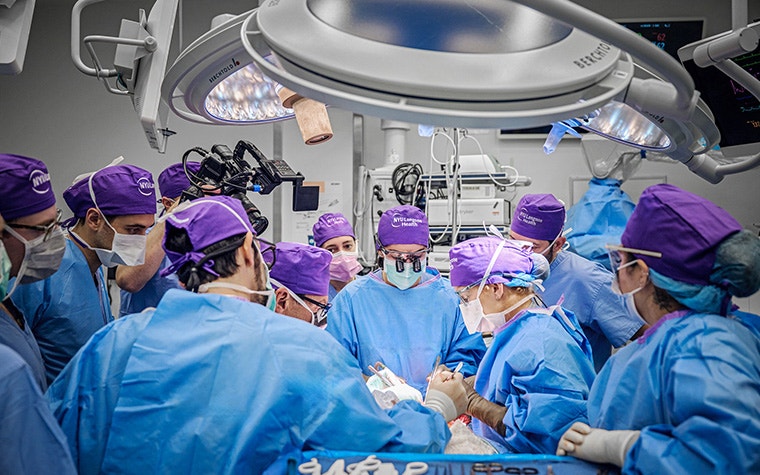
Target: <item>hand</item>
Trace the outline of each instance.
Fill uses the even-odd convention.
[[[640,431],[624,430],[616,430],[612,431],[592,428],[583,422],[575,422],[563,435],[559,442],[556,455],[569,455],[589,461],[599,463],[610,463],[620,467],[624,465],[626,453],[639,437]]]
[[[462,382],[463,380],[461,373],[450,373],[450,379],[445,380],[446,375],[437,372],[431,380],[425,400],[425,405],[432,408],[443,414],[447,421],[453,420],[465,411],[467,407],[467,396]]]

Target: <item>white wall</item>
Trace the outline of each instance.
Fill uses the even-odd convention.
[[[195,145],[208,149],[217,142],[233,146],[240,139],[252,141],[268,156],[272,153],[272,126],[240,127],[200,126],[172,117],[168,125],[179,133],[170,139],[166,154],[162,155],[149,148],[128,98],[108,94],[96,80],[76,70],[69,55],[70,14],[73,0],[38,0],[23,72],[17,76],[0,76],[0,151],[34,156],[45,161],[50,169],[58,198],[76,175],[104,165],[120,154],[129,162],[147,168],[156,175],[166,166],[179,160],[184,152]],[[496,156],[502,163],[512,165],[533,179],[533,186],[518,190],[518,198],[523,193],[551,192],[569,204],[570,176],[590,176],[577,141],[564,141],[552,156],[541,153],[541,140],[498,140],[495,133],[477,136],[486,152]],[[350,213],[352,193],[352,113],[332,108],[329,112],[336,136],[328,143],[312,147],[303,146],[296,124],[292,121],[283,123],[283,156],[295,170],[300,171],[310,180],[335,180],[343,182],[344,213]],[[729,177],[717,185],[711,185],[692,174],[681,164],[644,163],[638,175],[666,175],[668,181],[712,200],[727,209],[747,228],[760,221],[760,169]],[[658,17],[707,17],[707,35],[730,29],[730,2],[726,0],[691,0],[619,2],[582,0],[578,2],[613,18]],[[107,0],[86,9],[82,24],[82,34],[117,34],[120,18],[137,19],[137,7],[150,8],[152,1]],[[241,13],[257,3],[238,0],[185,0],[182,25],[184,46],[206,30],[212,16],[224,12]],[[365,161],[370,169],[383,163],[383,139],[379,119],[367,117],[365,121]],[[408,135],[407,160],[422,163],[427,169],[429,142],[415,135],[414,128]],[[253,200],[266,216],[272,216],[272,197],[253,196]],[[760,17],[760,2],[750,2],[750,17]],[[476,153],[469,143],[462,153]],[[291,187],[284,185],[281,192],[289,196]],[[284,226],[283,239],[290,238]],[[282,215],[289,216],[289,208]]]

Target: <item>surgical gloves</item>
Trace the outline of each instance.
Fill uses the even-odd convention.
[[[424,405],[435,410],[443,415],[447,422],[449,422],[465,412],[467,405],[467,398],[462,380],[462,376],[460,373],[442,372],[434,374],[429,386],[425,399]]]
[[[565,433],[560,440],[557,450],[557,455],[569,455],[592,462],[601,463],[610,463],[620,467],[624,465],[626,454],[639,437],[640,431],[630,430],[615,430],[611,431],[593,428],[582,422],[575,422]]]
[[[474,389],[471,384],[475,381],[473,377],[470,381],[464,381],[463,385],[467,394],[468,403],[466,412],[472,416],[478,419],[496,431],[504,437],[506,428],[503,420],[507,411],[506,407],[488,400],[479,395]]]

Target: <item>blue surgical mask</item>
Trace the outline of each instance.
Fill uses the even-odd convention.
[[[402,272],[397,272],[397,262],[388,258],[385,258],[384,263],[384,270],[387,280],[392,284],[401,290],[406,290],[414,285],[422,276],[425,271],[426,263],[426,258],[420,259],[420,270],[415,273],[413,263],[403,263],[404,268]]]
[[[0,239],[0,302],[6,298],[10,279],[11,262],[3,243]]]

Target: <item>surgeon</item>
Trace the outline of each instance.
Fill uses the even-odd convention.
[[[176,273],[189,291],[169,290],[156,308],[120,319],[95,334],[47,392],[54,412],[67,437],[80,474],[105,473],[286,473],[288,457],[300,457],[300,451],[348,449],[362,451],[442,452],[450,434],[445,422],[463,411],[467,403],[460,376],[448,381],[434,377],[425,406],[413,401],[402,401],[388,411],[381,410],[365,385],[355,359],[322,330],[270,311],[276,305],[258,243],[241,202],[229,196],[196,199],[180,206],[166,217],[164,249],[172,264],[167,270]]]
[[[621,238],[621,245],[609,245],[611,263],[616,272],[615,286],[632,297],[638,310],[651,327],[641,338],[616,352],[599,374],[591,390],[588,406],[590,424],[576,423],[562,437],[557,452],[591,461],[616,464],[625,473],[756,473],[760,464],[760,332],[735,316],[731,297],[747,297],[760,289],[760,241],[724,210],[703,198],[669,184],[660,184],[648,188],[643,192]]]
[[[623,297],[614,293],[610,286],[613,275],[602,266],[571,252],[562,250],[567,240],[563,235],[565,216],[564,205],[551,194],[528,194],[521,198],[514,213],[509,233],[510,238],[527,242],[534,252],[544,255],[551,264],[551,275],[544,283],[545,290],[539,294],[548,305],[559,304],[575,314],[591,344],[595,368],[598,372],[611,354],[612,347],[619,347],[641,335],[646,328],[642,319],[636,314],[634,306]]]
[[[289,242],[281,242],[272,247],[262,249],[263,258],[270,268],[270,280],[275,290],[274,295],[276,303],[274,311],[309,323],[323,329],[327,323],[327,313],[331,306],[328,302],[328,289],[330,285],[330,264],[333,256],[326,250],[299,243]],[[259,243],[264,244],[263,240],[259,239]]]
[[[478,369],[474,389],[465,383],[469,397],[468,413],[474,417],[472,428],[475,433],[489,440],[500,452],[517,453],[553,454],[560,436],[574,421],[587,419],[586,402],[595,375],[590,345],[573,313],[559,306],[544,308],[534,291],[549,273],[549,264],[542,255],[523,250],[519,244],[494,237],[481,237],[458,243],[449,252],[451,267],[450,279],[462,302],[460,306],[466,321],[484,331],[493,331],[494,339]]]
[[[332,261],[330,265],[330,284],[328,297],[330,301],[364,269],[358,261],[357,243],[354,231],[351,225],[342,213],[326,213],[321,215],[312,228],[312,232],[316,246],[328,250],[332,255]]]
[[[428,376],[436,366],[436,360],[452,369],[462,362],[461,372],[466,376],[474,374],[485,352],[485,345],[480,333],[470,333],[465,326],[458,304],[459,300],[448,281],[435,270],[426,266],[429,232],[427,217],[415,206],[403,205],[385,211],[379,221],[377,235],[378,252],[383,261],[383,267],[361,279],[354,280],[340,292],[333,302],[327,331],[359,361],[359,365],[367,376],[372,376],[368,366],[381,362],[412,386],[424,394]]]
[[[46,279],[38,282],[20,286],[11,298],[31,327],[39,345],[45,365],[47,381],[51,383],[63,368],[85,342],[97,331],[113,319],[102,266],[142,265],[145,251],[146,230],[153,224],[156,202],[152,176],[147,170],[130,165],[112,165],[97,171],[77,181],[62,194],[75,217],[69,220],[68,238],[62,263],[58,271]]]
[[[44,363],[30,324],[13,304],[9,297],[23,284],[39,281],[56,272],[64,255],[65,241],[60,226],[60,211],[56,207],[56,201],[49,174],[44,163],[33,158],[18,155],[0,154],[0,194],[4,197],[0,202],[0,302],[0,344],[6,345],[25,360],[39,388],[43,391],[47,388]],[[3,217],[9,222],[4,222]]]
[[[164,233],[163,223],[159,222],[147,234],[144,264],[136,266],[116,266],[116,282],[121,290],[121,296],[119,316],[140,312],[146,308],[155,307],[166,291],[173,288],[180,288],[176,274],[171,274],[164,277],[160,277],[160,271],[171,265],[161,246]],[[183,191],[191,186],[182,163],[175,163],[163,170],[158,176],[158,185],[161,195],[162,215],[178,204]],[[200,167],[200,162],[187,161],[186,166],[189,173],[196,173]]]

